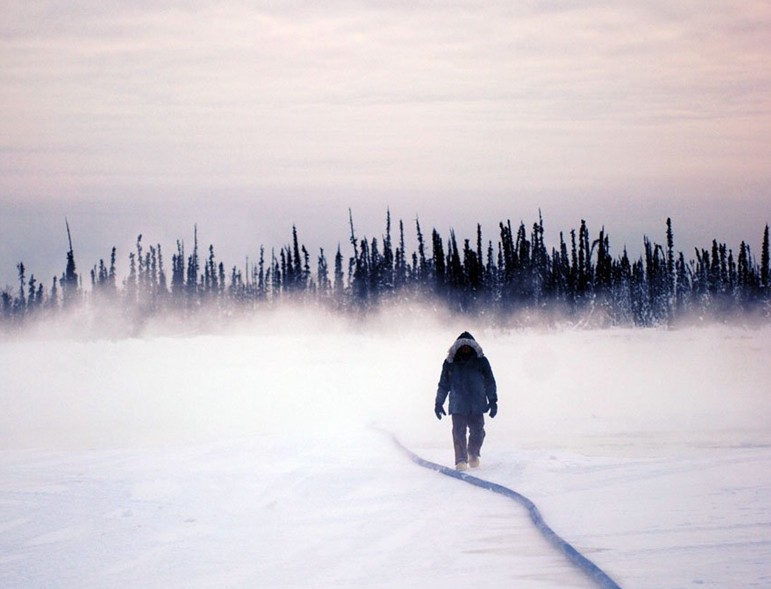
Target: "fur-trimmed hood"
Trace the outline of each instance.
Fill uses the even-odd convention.
[[[484,357],[484,353],[482,348],[476,341],[471,334],[467,332],[463,332],[448,350],[447,361],[449,362],[453,362],[456,354],[461,347],[466,346],[471,347],[479,358]]]

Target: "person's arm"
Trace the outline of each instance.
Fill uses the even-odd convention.
[[[498,399],[497,394],[497,385],[489,362],[487,358],[483,358],[483,373],[485,385],[485,392],[488,403],[489,417],[494,418],[497,414],[497,403]]]
[[[450,389],[450,363],[445,360],[443,364],[439,382],[437,386],[437,390],[435,398],[435,413],[439,419],[441,419],[441,415],[446,414],[443,407],[445,401]]]
[[[497,385],[488,359],[483,357],[483,371],[485,386],[485,393],[489,403],[497,403],[498,399],[497,394]]]

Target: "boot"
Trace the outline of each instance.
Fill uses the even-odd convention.
[[[469,459],[469,463],[468,463],[471,468],[478,468],[480,465],[480,458],[477,456],[473,456],[472,454]]]
[[[456,463],[455,468],[458,471],[466,471],[468,468],[468,463],[466,462],[460,462]]]

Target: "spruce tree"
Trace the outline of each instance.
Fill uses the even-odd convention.
[[[335,297],[339,305],[343,305],[343,297],[345,288],[343,266],[343,256],[341,252],[340,244],[338,243],[337,251],[335,256],[334,279],[334,287]]]
[[[309,253],[304,245],[301,246],[301,251],[303,263],[301,274],[300,291],[305,292],[312,287],[311,273],[310,264],[310,257]]]
[[[326,299],[329,293],[329,286],[330,284],[328,272],[328,266],[323,248],[321,248],[317,261],[317,271],[318,291],[322,299]]]
[[[395,269],[395,258],[393,250],[391,232],[391,218],[390,209],[387,210],[386,227],[386,233],[384,237],[383,246],[382,273],[383,290],[390,292],[394,289],[395,281],[394,273]]]
[[[124,290],[126,302],[128,306],[132,307],[136,304],[137,292],[137,274],[136,257],[134,252],[130,252],[129,257],[129,273],[124,284]]]
[[[52,285],[49,299],[47,305],[49,309],[56,309],[59,304],[59,297],[58,290],[59,292],[58,282],[58,278],[55,276],[52,281]]]
[[[761,253],[760,284],[765,297],[768,297],[769,293],[769,289],[771,286],[771,278],[769,275],[769,227],[767,223],[764,232]]]
[[[266,279],[265,270],[264,247],[262,244],[260,247],[260,253],[258,265],[257,288],[256,296],[258,300],[264,299],[266,294]]]
[[[111,251],[110,266],[108,276],[108,282],[110,289],[111,294],[115,294],[117,288],[116,279],[116,259],[117,251],[114,246]]]
[[[668,217],[666,222],[667,228],[666,236],[667,240],[667,289],[669,301],[670,313],[674,307],[673,302],[676,280],[674,254],[674,238],[671,218]]]
[[[396,251],[395,258],[395,270],[394,283],[395,289],[399,290],[405,286],[407,275],[407,269],[404,236],[404,225],[402,219],[399,222],[399,245]]]
[[[199,289],[198,280],[200,268],[198,250],[197,223],[194,226],[194,243],[192,255],[188,257],[187,277],[186,288],[189,298],[197,297],[198,289]]]
[[[680,251],[676,266],[676,282],[675,305],[675,316],[679,317],[687,311],[687,302],[691,292],[691,286],[688,271],[688,267],[685,261],[684,254]]]
[[[416,216],[416,228],[418,244],[419,268],[419,280],[422,282],[426,280],[428,272],[427,271],[427,264],[424,239],[419,220]]]
[[[36,299],[37,295],[36,280],[33,273],[30,277],[28,284],[28,297],[27,308],[30,310],[34,310],[35,308]]]
[[[25,268],[24,264],[20,262],[17,265],[19,284],[19,294],[17,298],[14,302],[14,313],[21,315],[26,311],[26,296],[25,291],[26,283]]]
[[[160,243],[157,247],[158,280],[158,288],[159,292],[163,295],[167,295],[167,285],[165,269],[164,269],[162,252]]]
[[[435,228],[432,232],[432,253],[435,276],[435,294],[441,297],[446,295],[445,287],[447,282],[446,269],[446,263],[442,238]]]
[[[68,222],[65,218],[68,239],[69,249],[67,253],[67,261],[65,271],[62,277],[61,284],[63,305],[68,306],[75,300],[78,290],[78,276],[76,269],[72,239]]]

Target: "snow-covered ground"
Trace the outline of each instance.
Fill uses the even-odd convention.
[[[462,329],[472,330],[490,358],[499,385],[500,413],[488,426],[480,477],[508,486],[535,501],[548,524],[625,588],[771,587],[771,329],[698,328],[682,330],[536,331],[486,332],[470,324],[402,328],[387,323],[349,331],[330,324],[280,329],[270,321],[233,335],[104,340],[0,341],[0,588],[67,588],[442,587],[592,588],[594,584],[541,537],[523,508],[512,501],[412,464],[374,425],[386,428],[424,458],[445,464],[453,462],[448,420],[437,421],[431,408],[444,352]]]

